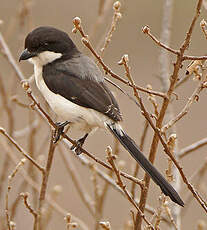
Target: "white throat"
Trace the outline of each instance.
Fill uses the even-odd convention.
[[[28,58],[28,61],[35,65],[38,65],[43,66],[56,60],[57,59],[61,58],[62,54],[61,53],[57,53],[50,51],[45,51],[41,53],[38,56],[30,58],[29,60]]]

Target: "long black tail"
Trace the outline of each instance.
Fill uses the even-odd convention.
[[[138,147],[134,141],[122,130],[120,126],[118,126],[115,124],[110,124],[106,123],[106,125],[109,129],[115,136],[120,142],[123,146],[150,176],[156,184],[160,187],[162,191],[165,195],[170,197],[172,201],[173,201],[181,206],[184,206],[184,203],[178,194],[175,190],[160,173],[147,159],[140,151]]]

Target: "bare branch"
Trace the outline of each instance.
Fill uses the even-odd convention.
[[[23,198],[25,206],[34,217],[34,219],[36,219],[38,215],[35,211],[31,206],[28,201],[28,199],[29,193],[22,193],[19,195]]]
[[[191,153],[196,150],[206,145],[207,143],[207,138],[204,138],[200,140],[186,147],[185,147],[179,151],[178,155],[181,159],[182,158],[189,154],[190,153]]]
[[[22,155],[26,158],[43,173],[44,173],[44,168],[37,163],[33,158],[32,159],[28,153],[26,153],[26,151],[10,136],[1,126],[0,129],[0,133],[6,137],[16,148],[21,154],[22,152]]]
[[[196,56],[184,55],[182,59],[184,60],[182,61],[189,60],[207,60],[207,56]]]
[[[151,34],[149,26],[144,26],[142,29],[142,31],[143,33],[148,35],[157,45],[174,54],[178,55],[180,54],[179,50],[175,50],[160,42],[155,36]]]
[[[11,224],[11,220],[9,214],[9,195],[11,188],[11,184],[12,180],[15,176],[17,173],[19,169],[19,168],[23,166],[26,160],[24,157],[16,166],[13,172],[9,175],[8,180],[8,184],[6,196],[5,209],[6,218],[7,222],[7,226],[9,230],[12,230]]]
[[[173,125],[187,114],[191,106],[194,101],[198,101],[200,92],[205,88],[205,85],[204,85],[206,81],[206,71],[204,71],[202,75],[203,75],[204,80],[200,81],[197,88],[196,88],[191,96],[188,100],[188,101],[182,110],[176,117],[171,120],[166,124],[162,127],[161,132],[164,133],[166,132],[166,130],[173,126]]]
[[[36,219],[35,220],[33,230],[41,229],[42,225],[42,210],[44,202],[45,202],[46,192],[50,171],[52,164],[55,148],[56,146],[53,141],[53,134],[51,137],[50,144],[47,161],[45,169],[43,175],[41,187],[40,192],[38,208],[38,212],[37,210],[38,215]]]
[[[4,39],[1,33],[0,34],[0,48],[2,47],[3,50],[2,50],[5,55],[5,56],[10,64],[11,64],[12,68],[13,69],[14,69],[19,80],[24,80],[25,78],[23,74],[17,64],[11,53],[11,52]]]
[[[114,14],[113,17],[110,29],[105,39],[105,42],[102,48],[101,49],[100,57],[101,55],[102,57],[105,50],[108,46],[110,42],[114,31],[115,31],[116,27],[116,25],[118,21],[122,16],[120,12],[121,4],[119,1],[116,1],[113,5]]]
[[[88,48],[89,48],[93,55],[94,55],[101,65],[106,74],[109,74],[114,78],[131,87],[133,87],[129,82],[122,78],[118,75],[116,74],[104,63],[102,58],[96,52],[93,48],[88,38],[88,35],[86,35],[81,25],[81,21],[80,18],[77,17],[73,19],[73,22],[75,27],[73,31],[73,32],[79,30],[82,36],[82,41],[84,45]],[[166,95],[160,92],[155,91],[146,89],[146,88],[141,87],[137,86],[135,86],[137,90],[139,90],[148,93],[152,94],[165,98],[166,96]]]

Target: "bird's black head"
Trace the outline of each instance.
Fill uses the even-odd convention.
[[[66,56],[69,57],[71,56],[78,51],[75,45],[68,35],[64,32],[55,28],[51,27],[38,27],[28,34],[25,40],[25,49],[22,53],[18,61],[30,59],[31,58],[40,56],[40,54],[54,54],[54,60],[60,57]],[[55,54],[60,54],[57,58],[55,58]],[[45,51],[50,51],[48,52]]]

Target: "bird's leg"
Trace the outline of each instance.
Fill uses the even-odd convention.
[[[64,127],[70,123],[69,121],[64,121],[66,122],[56,122],[57,129],[56,127],[53,138],[54,143],[58,143],[57,142],[60,138],[60,136],[63,132],[64,131]]]
[[[88,135],[88,133],[86,133],[83,137],[76,141],[76,145],[75,143],[71,148],[71,150],[74,150],[78,156],[79,155],[82,153],[81,149]]]

